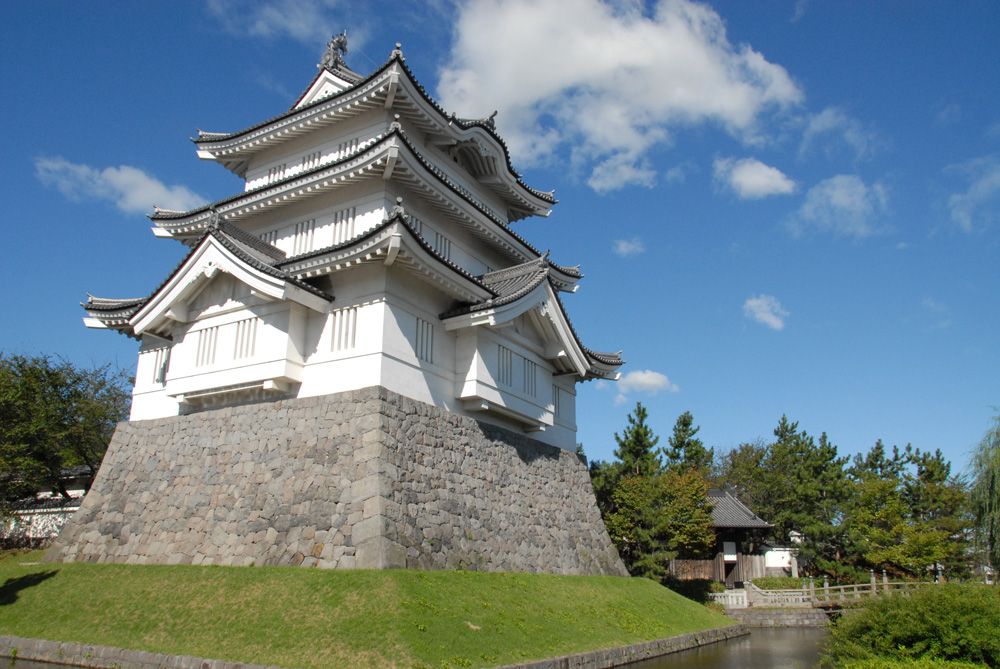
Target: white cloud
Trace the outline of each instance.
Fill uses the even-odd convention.
[[[802,206],[787,222],[788,229],[795,235],[799,235],[810,229],[835,235],[860,239],[885,231],[885,226],[880,223],[880,217],[888,211],[888,193],[881,184],[866,185],[859,177],[852,175],[838,175],[821,182],[809,190]]]
[[[773,296],[762,294],[747,299],[743,306],[743,311],[745,316],[774,330],[780,330],[784,328],[786,318],[791,314],[782,308],[780,302]]]
[[[325,45],[332,35],[341,32],[345,27],[335,24],[333,10],[344,3],[340,0],[278,0],[264,4],[239,2],[235,0],[208,0],[207,5],[209,10],[223,25],[228,31],[236,34],[268,38],[287,37],[309,45]]]
[[[633,238],[629,240],[615,240],[613,247],[614,254],[625,257],[645,252],[645,248],[641,239],[637,238]]]
[[[855,160],[871,158],[880,143],[877,133],[864,128],[861,123],[838,108],[828,108],[817,114],[813,114],[808,117],[799,151],[800,157],[805,155],[811,149],[822,142],[825,153],[830,157],[845,145],[853,152]]]
[[[753,158],[746,158],[738,160],[731,158],[714,160],[714,171],[716,180],[732,189],[740,199],[760,199],[771,195],[790,194],[796,190],[796,184],[779,170]]]
[[[202,205],[207,201],[184,186],[168,186],[138,168],[129,166],[111,167],[99,169],[85,165],[72,163],[61,157],[40,157],[35,159],[36,177],[46,185],[55,187],[67,197],[75,201],[87,199],[109,201],[125,213],[137,213],[151,211],[153,204],[165,208],[185,211]]]
[[[1000,218],[1000,160],[995,156],[988,156],[950,167],[945,171],[961,173],[971,182],[966,192],[952,194],[948,201],[952,221],[964,232],[971,233],[985,228]]]
[[[618,394],[615,399],[615,404],[620,405],[627,401],[627,395],[632,392],[639,392],[651,396],[657,394],[661,391],[678,392],[680,387],[670,381],[666,375],[650,370],[627,372],[617,383]]]
[[[658,0],[646,11],[636,3],[616,3],[593,0],[472,0],[460,5],[449,62],[442,71],[438,91],[443,106],[465,116],[480,116],[497,108],[497,124],[518,164],[542,164],[558,158],[589,171],[588,184],[598,192],[634,184],[652,186],[658,177],[646,159],[654,146],[669,144],[673,132],[688,126],[713,123],[745,142],[760,139],[762,118],[768,113],[800,103],[804,96],[783,68],[768,61],[748,46],[729,44],[722,19],[709,6],[685,0]]]
[[[676,166],[669,169],[664,175],[664,180],[668,183],[675,183],[673,182],[682,183],[686,181],[686,174],[684,168],[680,166]]]

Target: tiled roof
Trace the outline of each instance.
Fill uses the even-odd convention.
[[[366,152],[373,151],[377,146],[393,137],[398,137],[419,163],[444,185],[469,203],[524,247],[537,256],[542,254],[516,232],[469,191],[449,178],[443,171],[422,155],[401,129],[395,128],[376,138],[369,144],[335,162],[325,164],[315,168],[251,190],[238,193],[215,202],[206,204],[186,212],[158,209],[149,218],[154,221],[177,219],[208,211],[255,195],[266,189],[276,189],[291,181],[305,178],[313,174],[328,170],[349,162]],[[572,275],[575,269],[559,267],[560,270]]]
[[[148,300],[148,297],[138,298],[127,298],[123,299],[105,298],[96,297],[88,293],[88,301],[79,303],[89,311],[125,311],[131,309],[133,312]]]
[[[721,528],[769,529],[772,525],[757,516],[728,491],[720,489],[709,489],[708,498],[714,506],[712,513],[714,527]]]
[[[128,319],[166,286],[198,250],[209,235],[246,264],[259,271],[288,282],[306,291],[328,300],[334,299],[322,290],[288,273],[277,267],[277,263],[284,260],[284,252],[256,238],[225,221],[220,221],[219,226],[208,229],[199,240],[169,274],[147,297],[135,299],[119,300],[89,296],[88,302],[80,304],[89,312],[106,312],[123,311],[119,318]],[[131,326],[121,331],[130,336]]]
[[[448,268],[465,279],[475,283],[486,290],[491,290],[482,281],[440,254],[413,228],[406,215],[398,212],[392,214],[379,225],[341,243],[301,254],[287,259],[277,265],[279,267],[284,267],[306,259],[320,256],[356,246],[368,239],[374,237],[391,225],[398,222],[407,229],[411,236],[423,249]]]
[[[626,362],[621,357],[621,351],[614,353],[593,351],[584,346],[569,317],[558,293],[555,294],[556,299],[572,334],[577,343],[593,362],[595,361],[610,366],[620,366]]]
[[[485,131],[501,146],[507,168],[518,184],[533,195],[551,204],[557,203],[552,192],[546,192],[535,189],[527,185],[512,165],[509,150],[505,142],[495,131],[494,115],[484,119],[471,120],[459,119],[453,114],[449,114],[428,94],[426,90],[417,80],[406,64],[399,49],[393,51],[388,60],[366,77],[359,79],[352,88],[365,84],[378,76],[395,62],[399,64],[423,99],[438,113],[443,121],[454,124],[461,128],[479,127]],[[210,133],[199,131],[199,137],[191,139],[196,143],[213,142],[237,137],[251,132],[311,108],[316,105],[328,102],[331,97],[324,97],[300,108],[293,107],[285,112],[249,127],[232,133]],[[338,68],[338,74],[344,71]],[[296,104],[302,99],[301,95]]]
[[[494,293],[495,297],[480,303],[464,305],[440,315],[443,319],[463,314],[479,312],[512,303],[523,297],[532,291],[546,279],[548,274],[548,259],[547,254],[534,260],[509,268],[488,273],[478,278],[490,291]]]

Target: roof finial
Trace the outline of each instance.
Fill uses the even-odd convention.
[[[321,61],[317,66],[330,70],[336,69],[338,67],[346,67],[346,63],[342,56],[348,54],[346,29],[339,35],[333,35],[330,41],[327,45],[327,50],[323,55]]]
[[[214,205],[210,207],[210,214],[208,223],[208,227],[214,230],[219,229],[221,222],[221,217],[218,212]]]
[[[395,45],[395,49],[390,53],[390,58],[397,57],[401,59],[401,60],[405,60],[402,53],[401,48],[401,43],[396,41]]]
[[[392,131],[401,130],[400,115],[395,113],[394,117],[394,121],[390,124],[389,128],[390,132]]]

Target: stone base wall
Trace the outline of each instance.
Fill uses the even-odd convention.
[[[812,608],[792,608],[788,609],[774,608],[748,608],[744,609],[734,609],[725,611],[727,616],[751,628],[780,627],[824,627],[829,625],[829,618],[824,611]]]
[[[406,398],[378,386],[339,394],[218,409],[190,415],[119,424],[89,495],[47,554],[45,560],[133,563],[317,566],[327,568],[407,568],[627,575],[599,516],[585,463],[576,455],[494,426]]]

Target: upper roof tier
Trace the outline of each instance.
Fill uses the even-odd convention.
[[[335,59],[328,50],[317,76],[289,111],[234,133],[213,133],[201,131],[192,141],[197,145],[199,158],[218,162],[242,178],[246,177],[253,158],[286,142],[366,113],[383,111],[389,124],[394,116],[420,131],[427,142],[454,158],[475,182],[492,191],[506,204],[508,223],[533,215],[546,216],[551,206],[556,203],[553,193],[533,189],[523,182],[511,163],[507,147],[495,130],[494,115],[478,120],[461,119],[441,108],[415,79],[397,45],[387,61],[365,78],[347,68],[337,54]]]

